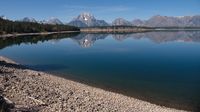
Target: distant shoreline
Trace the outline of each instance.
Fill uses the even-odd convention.
[[[138,33],[160,31],[200,31],[200,28],[170,28],[172,29],[168,28],[157,28],[153,29],[149,28],[134,28],[120,29],[116,29],[100,28],[95,28],[90,27],[86,28],[80,28],[80,31],[68,31],[52,32],[47,32],[31,33],[22,33],[6,34],[0,35],[0,38],[14,37],[23,36],[28,36],[45,35],[57,34],[72,33]]]
[[[58,34],[71,33],[78,33],[81,31],[61,31],[59,32],[46,32],[32,33],[18,33],[10,34],[6,34],[0,35],[0,38],[12,37],[23,36],[32,36],[41,35],[45,35]]]
[[[107,26],[104,26],[100,27],[94,27],[80,28],[80,31],[86,33],[134,33],[145,32],[160,31],[193,31],[197,30],[195,31],[200,31],[200,27],[194,28],[196,27],[192,28],[194,27],[148,27],[138,26],[140,27],[134,26],[111,26],[105,27]]]
[[[59,34],[70,33],[136,33],[145,32],[162,31],[200,31],[200,28],[156,28],[146,27],[130,28],[129,27],[124,29],[118,29],[106,28],[102,27],[104,28],[99,27],[95,28],[93,27],[90,27],[86,28],[80,28],[80,31],[68,31],[52,32],[47,32],[31,33],[20,33],[6,34],[0,35],[0,38],[12,37],[23,36],[27,36],[44,35]]]

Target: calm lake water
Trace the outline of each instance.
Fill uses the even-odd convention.
[[[85,82],[89,84],[115,91],[144,100],[154,103],[171,107],[198,111],[200,108],[200,31],[192,31],[188,32],[180,31],[178,32],[152,32],[128,34],[78,34],[39,36],[30,36],[4,39],[0,39],[0,55],[8,57],[31,68],[52,73],[56,73],[63,77],[71,78],[77,80]]]

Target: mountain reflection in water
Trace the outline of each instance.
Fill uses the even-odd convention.
[[[175,41],[182,42],[200,42],[200,31],[186,31],[188,32],[182,31],[178,31],[180,32],[150,32],[142,33],[124,34],[88,34],[84,33],[78,34],[79,33],[65,34],[50,35],[42,36],[43,35],[37,36],[26,36],[7,38],[0,38],[0,49],[2,49],[5,47],[15,45],[19,45],[23,43],[28,44],[36,44],[39,42],[43,42],[48,41],[50,40],[55,42],[55,43],[61,39],[68,38],[70,38],[79,44],[81,47],[86,48],[90,47],[95,44],[95,42],[102,39],[106,39],[109,35],[112,35],[113,38],[118,41],[122,41],[128,39],[128,38],[137,39],[149,39],[154,42],[157,43],[171,42]]]

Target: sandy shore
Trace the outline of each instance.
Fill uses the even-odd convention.
[[[109,111],[116,112],[182,112],[182,110],[178,110],[164,107],[153,104],[133,98],[129,97],[119,94],[92,87],[76,82],[65,79],[41,72],[30,70],[18,64],[11,60],[4,57],[0,57],[0,94],[9,104],[14,105],[9,107],[12,111],[28,111],[34,112],[36,111],[43,112],[92,112],[96,111],[111,112]],[[0,97],[0,102],[2,102],[1,99]]]

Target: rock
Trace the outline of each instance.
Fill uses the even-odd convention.
[[[14,103],[7,98],[0,95],[0,105],[1,109],[0,107],[1,112],[7,112],[11,109],[14,108]]]

